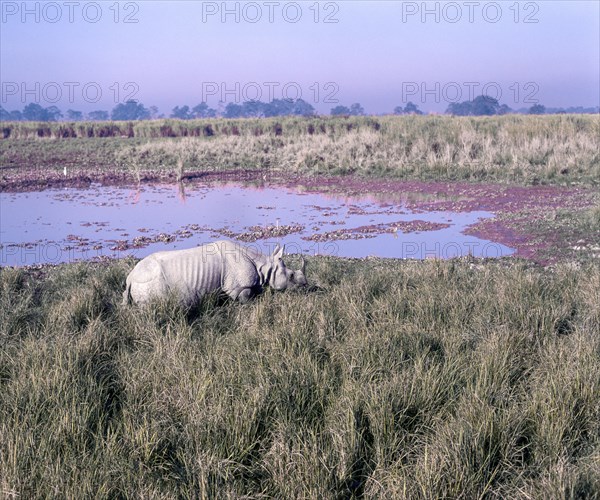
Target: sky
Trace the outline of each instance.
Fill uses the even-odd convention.
[[[8,110],[19,109],[30,103],[83,111],[110,110],[118,103],[132,98],[168,116],[174,106],[194,106],[204,100],[213,108],[252,99],[302,98],[324,114],[334,106],[360,103],[368,113],[383,114],[412,101],[426,112],[444,112],[451,102],[465,101],[486,93],[514,109],[527,108],[539,102],[547,107],[600,106],[600,2],[596,1],[384,1],[263,1],[249,2],[153,1],[84,1],[28,2],[1,0],[0,55],[1,106]]]

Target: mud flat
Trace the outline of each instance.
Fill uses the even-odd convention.
[[[466,234],[466,230],[479,221],[492,218],[493,213],[477,210],[456,211],[424,205],[443,199],[440,193],[398,191],[385,193],[368,191],[321,190],[314,186],[289,182],[265,185],[234,182],[205,181],[174,184],[148,183],[130,186],[109,186],[94,184],[85,189],[74,187],[2,194],[1,264],[6,265],[29,265],[132,256],[140,258],[156,250],[186,248],[225,237],[264,247],[263,252],[276,241],[287,245],[288,252],[349,257],[448,258],[470,255],[478,257],[501,257],[511,255],[514,249],[477,236]]]
[[[469,255],[480,257],[524,257],[542,264],[549,264],[589,249],[592,258],[600,236],[594,232],[579,230],[574,224],[561,226],[556,215],[562,211],[584,211],[598,202],[600,197],[594,189],[580,187],[520,186],[442,182],[373,180],[350,177],[308,177],[277,175],[267,179],[257,171],[233,171],[221,173],[201,172],[178,183],[169,176],[142,175],[145,180],[134,183],[126,176],[66,176],[47,179],[48,190],[29,190],[32,184],[23,179],[2,189],[1,265],[23,265],[132,255],[139,257],[160,249],[183,248],[225,237],[263,246],[276,240],[286,244],[294,252],[354,257],[447,258]]]

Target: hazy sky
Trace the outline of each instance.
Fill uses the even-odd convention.
[[[256,98],[301,97],[327,114],[334,105],[360,102],[368,113],[390,113],[394,107],[413,100],[422,110],[444,112],[449,102],[470,99],[484,92],[517,109],[539,102],[547,107],[600,105],[600,9],[598,1],[466,1],[448,2],[374,1],[298,2],[103,1],[27,2],[1,0],[1,57],[2,107],[21,110],[29,102],[87,111],[98,109],[109,110],[129,96],[168,115],[175,105],[196,105],[204,99],[212,106]]]

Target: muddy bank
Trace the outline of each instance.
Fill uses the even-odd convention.
[[[96,172],[85,169],[68,168],[66,172],[60,172],[55,169],[38,169],[8,168],[4,167],[0,172],[0,192],[28,192],[49,189],[74,188],[84,189],[96,184],[107,186],[129,187],[140,183],[144,184],[151,183],[156,184],[178,182],[192,182],[196,180],[211,182],[250,182],[261,181],[263,177],[254,170],[235,170],[215,172],[197,172],[189,173],[179,176],[172,171],[142,171],[137,174],[129,172],[108,172],[101,170]]]

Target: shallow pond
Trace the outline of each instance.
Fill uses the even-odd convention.
[[[286,253],[324,254],[348,257],[447,258],[471,254],[480,257],[499,257],[512,254],[513,250],[503,245],[463,234],[466,228],[494,214],[482,211],[460,212],[409,210],[406,203],[418,194],[398,193],[392,198],[382,199],[375,194],[349,198],[342,195],[304,191],[300,188],[269,187],[261,188],[238,184],[214,185],[195,184],[182,190],[182,186],[148,185],[138,188],[96,186],[89,189],[68,189],[21,193],[0,193],[0,265],[18,266],[132,255],[139,258],[158,250],[187,248],[222,238],[237,239],[267,251],[277,242],[286,244]]]

